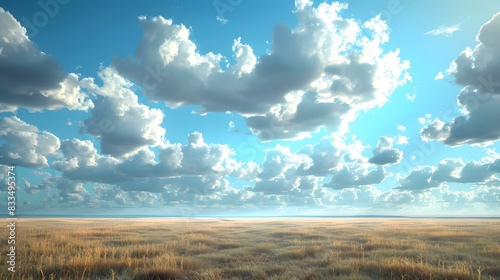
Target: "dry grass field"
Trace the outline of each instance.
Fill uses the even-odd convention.
[[[285,280],[304,279],[500,279],[500,220],[492,219],[276,219],[182,219],[178,218],[96,219],[25,219],[17,220],[16,247],[17,253],[15,274],[5,268],[0,273],[0,279],[132,279],[136,280],[171,279],[281,279]],[[3,235],[5,241],[8,233],[5,229]]]

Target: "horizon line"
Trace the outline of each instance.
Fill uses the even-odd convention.
[[[500,216],[482,216],[474,215],[476,216],[442,215],[437,216],[415,215],[416,216],[408,215],[156,215],[134,214],[86,214],[88,215],[74,214],[19,214],[14,217],[12,217],[5,215],[0,215],[4,218],[8,219],[37,218],[187,218],[185,219],[194,218],[209,218],[220,219],[253,218],[396,218],[421,219],[425,218],[446,219],[500,219]]]

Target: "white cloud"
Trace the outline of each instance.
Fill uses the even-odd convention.
[[[164,204],[168,206],[174,206],[178,209],[180,213],[196,211],[199,214],[206,215],[210,209],[223,207],[229,204],[234,203],[241,206],[243,203],[240,199],[229,201],[224,200],[226,196],[232,196],[232,198],[240,198],[237,191],[230,187],[229,183],[224,177],[213,175],[207,175],[205,176],[186,176],[162,179],[159,180],[164,189],[160,194]],[[138,187],[142,184],[139,182]],[[183,209],[187,207],[190,209]]]
[[[421,129],[422,138],[429,140],[438,140],[452,146],[467,144],[477,144],[486,145],[500,138],[500,97],[500,40],[497,35],[500,28],[500,12],[482,26],[477,36],[478,45],[472,50],[467,48],[452,63],[447,72],[454,77],[456,83],[464,86],[457,98],[458,103],[462,108],[463,114],[446,123],[438,119]]]
[[[47,175],[43,180],[43,181],[36,185],[32,185],[26,182],[25,183],[27,193],[36,193],[42,190],[50,190],[54,189],[57,190],[55,196],[47,196],[51,199],[54,199],[57,203],[68,206],[69,205],[81,204],[85,200],[89,198],[89,191],[85,188],[81,182],[65,179],[67,178],[52,176],[54,175]]]
[[[399,135],[398,134],[396,144],[401,145],[407,145],[409,142],[409,138],[407,136]]]
[[[6,141],[0,148],[0,163],[7,165],[17,165],[29,168],[43,168],[49,166],[47,156],[56,156],[60,145],[60,139],[48,131],[41,131],[35,126],[26,123],[14,115],[13,117],[5,117],[0,119],[0,140]]]
[[[137,96],[130,90],[131,84],[121,77],[112,68],[105,68],[100,71],[100,76],[104,84],[101,88],[95,85],[90,86],[91,90],[100,96],[95,102],[95,106],[91,111],[91,117],[84,121],[81,130],[90,134],[99,139],[101,146],[102,153],[118,157],[134,153],[146,147],[153,146],[158,146],[164,142],[165,129],[161,125],[164,116],[161,110],[157,109],[152,109],[143,104],[139,104]]]
[[[428,189],[440,187],[441,182],[432,179],[432,174],[436,171],[436,167],[425,166],[421,166],[413,170],[409,175],[404,178],[400,179],[400,185],[394,188],[403,191],[409,191],[420,192]]]
[[[330,170],[330,171],[327,175],[331,176],[330,182],[325,184],[324,186],[332,189],[341,189],[382,183],[386,175],[384,168],[380,167],[374,167],[369,163],[369,159],[363,156],[362,153],[365,148],[359,140],[354,140],[352,144],[347,145],[339,138],[335,138],[335,149],[341,152],[337,152],[339,156],[336,167]]]
[[[94,195],[91,200],[91,205],[96,206],[98,205],[113,206],[114,204],[119,205],[126,205],[127,201],[126,196],[127,198],[126,192],[122,190],[116,186],[111,186],[103,184],[94,184],[93,191]]]
[[[376,169],[370,170],[362,166],[357,166],[353,169],[346,166],[332,176],[330,182],[324,185],[324,187],[335,189],[340,189],[370,185],[379,184],[384,180],[385,176],[385,172],[383,167],[377,167]]]
[[[406,191],[402,191],[396,192],[392,191],[388,191],[383,193],[382,193],[379,198],[380,206],[390,208],[394,211],[394,209],[403,208],[408,205],[414,203],[417,199],[416,195],[413,193]]]
[[[24,189],[27,194],[35,194],[40,192],[49,190],[51,189],[53,185],[51,181],[52,176],[48,174],[44,174],[45,176],[43,180],[39,183],[35,185],[31,184],[26,178],[23,178]]]
[[[381,46],[388,41],[388,25],[377,17],[361,24],[355,20],[342,18],[339,13],[348,6],[336,3],[322,4],[314,9],[311,3],[297,3],[298,26],[292,30],[280,25],[276,26],[273,35],[273,46],[269,53],[257,59],[251,47],[242,43],[240,37],[234,41],[233,50],[237,62],[223,71],[220,66],[221,55],[212,53],[200,54],[190,37],[189,31],[184,25],[176,25],[169,20],[159,17],[140,21],[144,33],[134,59],[114,59],[113,64],[121,75],[141,85],[145,94],[151,99],[165,101],[169,106],[199,105],[199,112],[238,112],[246,117],[251,130],[263,140],[303,138],[325,126],[331,130],[345,130],[347,124],[354,119],[357,111],[383,105],[395,88],[411,79],[406,71],[409,67],[409,61],[401,61],[398,50],[384,53]]]
[[[340,138],[325,137],[313,145],[309,144],[299,150],[298,153],[308,156],[311,160],[302,162],[298,169],[298,174],[305,175],[326,176],[332,174],[339,166],[342,162],[343,158],[350,150],[356,152],[356,148],[359,148],[360,142],[356,142],[353,146],[358,145],[355,147],[349,147],[343,143]]]
[[[257,58],[255,56],[251,47],[247,45],[241,43],[241,37],[237,38],[239,39],[234,40],[234,43],[232,47],[237,64],[231,68],[234,74],[238,77],[242,77],[243,75],[251,73],[254,69],[257,62]]]
[[[299,179],[294,177],[294,180],[288,180],[284,178],[278,178],[276,179],[261,181],[256,182],[254,187],[251,190],[254,192],[259,192],[265,194],[286,194],[291,192],[299,186]]]
[[[460,30],[460,25],[462,24],[454,24],[456,25],[446,26],[442,26],[438,28],[434,29],[431,30],[425,33],[425,35],[436,36],[444,36],[449,37],[453,35],[456,32]]]
[[[228,23],[228,19],[218,16],[217,15],[216,20],[222,24],[226,24]]]
[[[442,71],[438,72],[434,78],[434,80],[440,80],[444,79],[444,76],[442,72],[440,72]]]
[[[415,98],[416,98],[416,94],[415,93],[413,94],[408,93],[405,95],[406,97],[410,102],[414,102]]]
[[[400,162],[403,153],[392,145],[408,145],[408,136],[380,137],[371,158],[363,156],[367,148],[352,134],[351,144],[346,144],[342,134],[361,111],[384,105],[397,87],[411,80],[407,73],[409,63],[400,59],[399,50],[386,53],[384,44],[389,40],[388,25],[376,17],[365,22],[341,16],[348,4],[326,3],[313,7],[312,1],[296,1],[297,27],[276,26],[273,35],[273,44],[267,54],[256,57],[251,46],[243,43],[241,38],[234,39],[232,50],[236,63],[222,70],[220,62],[226,59],[218,54],[199,52],[186,27],[160,17],[139,16],[144,35],[133,59],[115,59],[111,67],[100,69],[101,85],[89,78],[81,79],[77,74],[65,73],[55,59],[41,52],[26,36],[26,32],[12,16],[0,8],[0,25],[7,27],[0,31],[0,66],[6,69],[0,89],[15,89],[0,97],[0,111],[57,109],[92,110],[81,125],[82,131],[97,137],[97,147],[91,141],[76,139],[59,140],[55,135],[13,117],[0,119],[0,139],[4,142],[0,148],[0,163],[35,168],[51,167],[61,173],[60,177],[49,175],[36,185],[23,178],[24,189],[29,195],[46,191],[49,202],[72,205],[151,207],[160,202],[166,205],[221,209],[296,206],[334,206],[384,207],[395,209],[434,203],[443,198],[442,207],[458,207],[462,204],[479,203],[498,209],[500,160],[496,154],[480,161],[464,162],[460,159],[445,159],[436,166],[419,166],[401,179],[396,189],[383,192],[377,187],[390,173],[392,167],[380,166]],[[420,131],[425,141],[436,139],[451,143],[483,143],[500,138],[497,116],[498,41],[494,35],[498,29],[498,21],[493,19],[481,28],[476,49],[464,51],[447,70],[464,88],[457,98],[466,118],[457,118],[448,123],[427,116],[419,120],[427,126]],[[306,145],[296,151],[280,145],[267,149],[262,163],[236,161],[234,152],[228,145],[207,143],[199,131],[187,135],[187,144],[171,143],[164,138],[163,113],[138,102],[132,81],[142,87],[143,93],[153,101],[164,101],[170,107],[194,105],[199,113],[236,112],[245,118],[252,132],[263,140],[304,138],[323,128],[335,133],[313,144]],[[448,183],[475,185],[472,191],[453,190]],[[36,90],[32,95],[25,95],[24,82]],[[97,96],[95,103],[88,98],[87,92]],[[409,100],[414,101],[416,94],[406,94]],[[442,79],[444,74],[440,71],[434,79]],[[398,131],[406,131],[406,126],[398,125]],[[235,128],[235,121],[229,121],[229,128]],[[92,183],[93,193],[85,188]]]
[[[409,175],[400,180],[400,185],[395,188],[395,189],[419,192],[437,188],[443,186],[443,183],[455,183],[466,184],[470,183],[485,184],[491,182],[498,171],[496,168],[496,161],[486,156],[480,162],[472,161],[465,163],[459,158],[447,158],[442,160],[437,167],[431,166],[420,166],[411,171]]]
[[[454,207],[461,208],[462,210],[464,206],[471,202],[474,197],[474,193],[471,191],[468,192],[464,191],[454,191],[449,189],[451,188],[447,187],[441,187],[440,190],[442,194],[442,198],[445,202],[447,208]]]
[[[26,190],[32,193],[49,190],[55,186],[59,193],[52,198],[64,204],[98,205],[95,207],[133,206],[152,207],[159,201],[168,206],[174,206],[178,209],[195,206],[200,215],[211,209],[234,207],[242,209],[291,206],[308,207],[349,205],[353,207],[387,209],[405,209],[410,210],[414,207],[433,207],[437,209],[451,209],[466,197],[470,203],[482,203],[488,207],[495,205],[495,187],[483,187],[477,191],[466,193],[450,189],[441,193],[442,199],[429,191],[445,188],[447,183],[490,185],[497,181],[495,175],[499,172],[498,155],[491,150],[481,161],[472,161],[465,163],[460,159],[445,159],[436,167],[428,166],[418,167],[399,181],[398,192],[390,191],[383,192],[376,187],[387,175],[383,167],[373,168],[362,154],[366,147],[357,140],[347,146],[339,137],[326,137],[315,144],[293,153],[289,148],[278,145],[266,151],[266,156],[261,165],[237,162],[230,158],[232,152],[223,145],[206,143],[200,133],[192,133],[188,138],[188,145],[166,143],[160,147],[159,161],[155,162],[155,154],[149,150],[144,149],[135,154],[119,159],[106,155],[99,155],[90,141],[66,140],[61,143],[64,160],[54,162],[52,166],[63,173],[65,183],[54,177],[36,185],[28,184]],[[394,139],[382,136],[374,153],[390,149]],[[227,176],[232,176],[254,183],[241,189],[232,185]],[[83,182],[101,182],[94,187],[94,198],[83,188]],[[332,157],[339,157],[330,163],[326,160]],[[331,181],[325,184],[327,175]]]
[[[57,170],[63,172],[63,177],[84,182],[92,182],[110,184],[129,182],[136,184],[140,178],[160,178],[189,175],[195,176],[216,174],[242,176],[240,177],[256,176],[250,174],[256,172],[255,167],[250,163],[239,165],[231,158],[233,151],[226,145],[205,143],[200,132],[194,132],[188,136],[188,144],[184,146],[167,143],[161,145],[158,154],[159,161],[155,161],[155,153],[145,148],[140,150],[136,153],[123,157],[114,157],[110,155],[100,155],[92,143],[87,140],[83,141],[78,139],[64,140],[61,145],[64,158],[60,160],[53,162],[52,167]]]
[[[63,176],[66,178],[83,182],[94,182],[111,184],[131,180],[130,176],[122,173],[117,170],[117,166],[120,162],[120,160],[109,156],[97,154],[97,150],[91,142],[87,140],[72,139],[62,141],[61,148],[64,158],[53,162],[52,167],[57,170],[63,172]]]
[[[490,184],[485,187],[484,187],[479,190],[478,191],[473,199],[474,202],[478,202],[483,203],[490,207],[493,211],[497,211],[500,206],[500,187],[497,182],[496,184]]]
[[[80,80],[76,74],[66,74],[56,59],[40,51],[32,41],[26,36],[26,30],[11,14],[0,7],[0,46],[2,50],[0,54],[0,93],[0,112],[13,112],[20,108],[25,108],[31,111],[39,111],[45,109],[54,110],[65,108],[72,110],[87,110],[93,107],[92,102],[81,88],[86,81]]]
[[[305,156],[292,153],[288,147],[277,145],[275,148],[267,150],[265,159],[261,165],[262,171],[258,176],[262,179],[267,180],[272,179],[278,177],[282,175],[289,169],[293,167],[295,169],[303,162],[307,160]]]
[[[228,160],[233,153],[229,146],[218,144],[205,144],[202,134],[197,132],[188,135],[188,144],[182,148],[181,172],[184,174],[204,174],[217,172],[220,173],[224,172],[225,168],[226,160]]]
[[[422,124],[427,123],[427,126],[423,127],[420,131],[421,136],[424,141],[434,140],[438,140],[442,141],[446,140],[449,136],[449,135],[451,128],[449,124],[447,124],[437,118],[432,121],[426,120],[420,120],[421,125]]]
[[[83,201],[88,197],[89,193],[87,189],[83,187],[83,184],[79,182],[65,179],[60,177],[55,177],[55,181],[54,183],[57,189],[58,189],[57,196],[59,203],[64,204],[70,204],[79,203]]]
[[[366,186],[359,188],[350,188],[342,189],[339,193],[335,195],[335,203],[342,205],[348,205],[352,207],[370,207],[376,203],[378,199],[383,193],[373,186]]]
[[[377,143],[377,147],[373,151],[373,157],[370,158],[368,162],[378,165],[385,165],[390,164],[399,163],[403,156],[403,154],[400,150],[392,148],[394,141],[392,138],[385,136],[381,136]]]

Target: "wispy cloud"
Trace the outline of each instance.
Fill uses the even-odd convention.
[[[438,28],[434,29],[431,30],[425,33],[425,35],[436,36],[444,36],[449,37],[453,35],[453,33],[454,33],[460,30],[460,27],[461,23],[459,23],[454,25],[448,26],[442,26]]]
[[[411,102],[413,102],[415,100],[416,96],[415,92],[414,94],[407,93],[406,96],[407,99]]]
[[[229,23],[227,22],[229,21],[225,18],[218,16],[216,18],[217,21],[223,24]]]

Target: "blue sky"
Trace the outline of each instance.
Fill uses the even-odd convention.
[[[151,1],[147,3],[50,0],[29,3],[1,2],[0,17],[0,146],[1,178],[6,179],[8,166],[16,165],[18,213],[213,215],[350,215],[362,214],[437,215],[497,215],[500,205],[500,124],[500,22],[500,4],[496,1],[471,2],[394,0],[365,2],[275,1],[216,0],[212,1]]]

